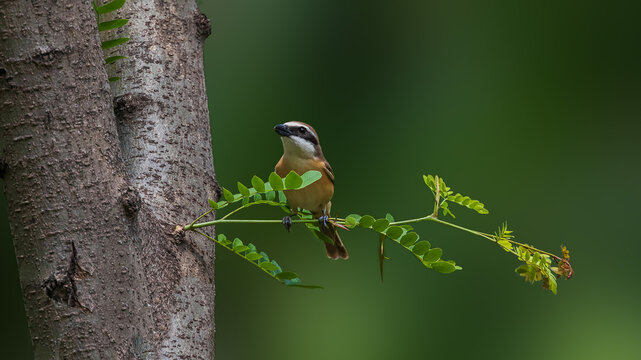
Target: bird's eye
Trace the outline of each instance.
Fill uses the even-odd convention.
[[[299,129],[300,133],[304,133],[306,132],[306,128],[304,127],[299,127]]]

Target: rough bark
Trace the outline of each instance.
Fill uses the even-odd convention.
[[[131,20],[119,36],[130,37],[129,43],[117,51],[128,57],[115,68],[122,80],[113,84],[112,89],[123,155],[130,181],[139,192],[149,211],[138,217],[138,223],[141,228],[155,223],[147,219],[148,215],[169,226],[190,222],[206,209],[208,198],[217,198],[220,190],[214,179],[210,126],[203,66],[203,42],[210,33],[209,19],[199,12],[194,1],[139,0],[126,2],[121,15]],[[161,282],[170,276],[176,283],[155,300],[154,313],[158,327],[171,333],[162,342],[160,350],[162,355],[168,358],[192,357],[194,353],[213,353],[214,323],[214,243],[191,232],[176,246],[175,267],[169,274],[164,266],[147,272],[148,282]],[[151,236],[146,242],[151,244],[151,255],[161,257],[160,244],[154,244],[156,237]],[[155,262],[153,258],[144,258],[146,268],[153,269]]]
[[[0,174],[3,178],[24,300],[36,359],[149,359],[166,358],[213,359],[214,304],[213,245],[197,238],[174,236],[174,225],[192,220],[202,209],[207,197],[217,198],[211,151],[209,122],[202,64],[202,45],[209,23],[197,12],[194,2],[168,1],[131,1],[129,35],[134,40],[123,48],[130,58],[121,64],[123,73],[121,83],[112,89],[117,96],[114,102],[109,88],[93,10],[89,2],[5,0],[0,5]]]

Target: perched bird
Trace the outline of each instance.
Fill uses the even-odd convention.
[[[284,193],[292,208],[292,215],[297,214],[299,208],[309,210],[315,218],[319,219],[319,227],[321,232],[333,240],[333,244],[325,242],[327,256],[332,259],[348,259],[348,253],[337,232],[335,226],[328,221],[330,215],[331,201],[334,191],[334,174],[329,163],[324,156],[315,130],[309,125],[302,122],[293,121],[277,125],[273,128],[281,137],[284,153],[275,167],[275,171],[279,176],[284,177],[292,170],[301,175],[310,170],[317,170],[323,175],[320,179],[306,187],[298,190],[285,190]],[[283,219],[283,223],[288,230],[291,225],[291,216],[287,216]]]

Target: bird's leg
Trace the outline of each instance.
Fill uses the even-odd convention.
[[[323,210],[322,213],[323,215],[318,218],[319,226],[321,230],[326,228],[328,227],[329,217],[327,214],[326,210]]]
[[[283,217],[282,222],[283,225],[289,233],[292,225],[292,216],[297,214],[298,210],[297,208],[293,210],[291,215],[286,215],[288,216]]]

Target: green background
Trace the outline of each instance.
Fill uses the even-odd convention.
[[[322,244],[298,225],[289,234],[277,225],[219,226],[218,231],[253,243],[278,260],[285,270],[298,272],[306,283],[324,285],[323,291],[285,288],[221,248],[216,258],[216,351],[218,359],[329,359],[454,358],[537,359],[543,356],[571,359],[636,358],[641,351],[639,264],[640,144],[641,88],[639,2],[621,2],[419,1],[232,1],[203,2],[201,9],[212,19],[213,35],[207,39],[205,57],[217,180],[232,189],[238,179],[248,183],[254,173],[266,177],[283,152],[273,125],[292,120],[308,121],[318,131],[323,149],[336,174],[333,214],[366,213],[380,217],[389,211],[398,219],[422,216],[432,209],[431,194],[421,180],[422,173],[439,173],[453,189],[483,201],[491,214],[482,216],[463,208],[453,208],[458,223],[491,233],[506,219],[520,240],[557,253],[561,244],[569,246],[576,275],[571,281],[560,281],[557,297],[515,275],[516,259],[486,240],[433,223],[418,224],[417,231],[465,269],[448,276],[424,269],[410,254],[390,242],[384,283],[379,279],[376,235],[360,229],[341,233],[352,258],[348,261],[328,261]],[[0,274],[3,285],[1,350],[9,359],[30,358],[30,346],[3,197],[0,213]],[[245,217],[282,217],[276,209],[251,209]]]

